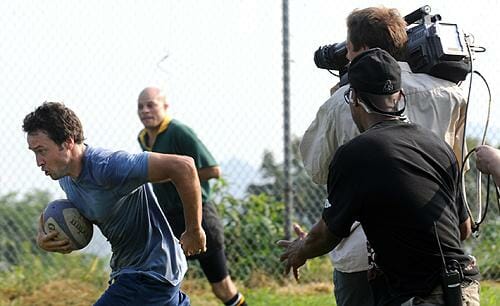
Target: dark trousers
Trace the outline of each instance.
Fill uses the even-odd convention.
[[[94,305],[95,306],[133,306],[137,305],[160,306],[189,306],[190,302],[189,297],[179,290],[179,286],[174,286],[154,279],[139,273],[131,273],[127,274],[122,274],[117,277]]]
[[[374,304],[373,298],[370,286],[368,282],[367,271],[347,273],[336,270],[334,270],[334,293],[337,305],[340,306],[373,306]]]

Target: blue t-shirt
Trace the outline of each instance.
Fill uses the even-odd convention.
[[[78,178],[74,180],[68,176],[61,178],[59,182],[67,197],[79,210],[83,215],[97,225],[103,234],[111,244],[112,254],[110,265],[112,270],[111,279],[123,273],[142,273],[164,282],[168,282],[174,286],[180,283],[187,269],[187,265],[185,257],[179,243],[172,233],[171,229],[158,204],[157,200],[147,179],[148,157],[149,153],[130,154],[123,151],[115,152],[86,146],[82,163],[82,170]]]

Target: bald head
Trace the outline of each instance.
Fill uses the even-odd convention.
[[[140,92],[138,99],[138,114],[141,121],[146,129],[154,129],[158,128],[165,117],[168,106],[164,92],[160,89],[156,87],[147,87]]]
[[[162,100],[166,102],[166,97],[163,91],[160,89],[156,87],[145,87],[147,88],[143,89],[139,95],[138,100],[139,102],[144,101],[149,101],[158,100],[156,99]]]

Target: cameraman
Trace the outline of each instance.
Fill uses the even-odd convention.
[[[354,221],[361,223],[376,253],[375,261],[384,273],[378,276],[380,286],[374,290],[375,301],[371,305],[387,306],[404,305],[463,305],[474,306],[479,305],[479,293],[478,272],[471,258],[466,255],[461,243],[470,233],[470,221],[458,187],[459,176],[459,164],[451,148],[431,131],[420,125],[403,121],[400,117],[406,106],[406,100],[401,85],[401,70],[399,64],[384,50],[376,48],[359,53],[351,62],[348,75],[350,86],[344,93],[344,103],[349,107],[352,119],[362,133],[337,149],[330,166],[327,185],[328,195],[322,215],[308,234],[293,241],[279,240],[278,245],[287,249],[280,255],[280,260],[285,262],[285,272],[292,270],[297,279],[300,268],[307,260],[324,254],[335,248],[342,238],[349,236]]]
[[[428,128],[451,146],[458,160],[462,161],[462,138],[466,100],[460,88],[454,83],[425,74],[414,74],[404,60],[407,42],[406,23],[397,10],[383,7],[371,7],[353,11],[347,18],[347,58],[351,60],[363,51],[377,47],[383,49],[396,58],[401,69],[402,86],[407,102],[406,115],[410,122],[414,122]],[[339,147],[357,136],[359,132],[350,115],[349,106],[344,103],[344,92],[350,87],[346,84],[336,91],[318,110],[316,117],[304,134],[300,147],[305,168],[315,183],[326,185],[329,166],[336,151]],[[356,222],[351,229],[351,234],[336,247],[331,254],[334,269],[334,293],[338,305],[374,305],[373,298],[367,279],[368,257],[366,237],[360,225]]]

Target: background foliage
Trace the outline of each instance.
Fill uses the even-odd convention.
[[[282,278],[282,266],[279,261],[280,248],[274,243],[284,237],[284,205],[282,198],[283,165],[275,160],[272,152],[265,152],[260,170],[264,183],[250,185],[245,196],[239,199],[230,193],[228,183],[220,179],[213,187],[215,196],[214,200],[224,223],[227,257],[233,277],[242,281],[249,281],[254,273],[263,273],[278,279]],[[51,198],[51,194],[38,190],[29,193],[18,195],[11,193],[0,196],[0,271],[8,271],[19,268],[27,261],[37,260],[45,267],[57,270],[70,264],[60,260],[60,256],[46,253],[36,247],[35,238],[39,215],[42,209]],[[483,215],[487,212],[479,228],[479,237],[466,240],[466,250],[477,257],[483,278],[496,280],[500,279],[500,258],[498,234],[500,230],[500,218],[495,191],[491,187],[487,198],[487,177],[482,175]],[[298,155],[299,139],[294,139],[292,170],[294,186],[295,221],[309,229],[321,214],[321,203],[326,195],[323,187],[315,185],[309,180]],[[472,215],[476,220],[478,215],[476,184],[477,170],[472,166],[465,176],[466,188]],[[82,260],[87,262],[95,255],[83,253]],[[201,276],[200,270],[194,265],[192,276]],[[486,211],[485,203],[487,199],[489,203]],[[316,201],[311,201],[311,197],[316,197]],[[474,144],[475,140],[471,138],[470,143]],[[472,158],[470,164],[475,162]],[[325,256],[324,261],[329,261]]]
[[[289,278],[283,276],[283,268],[279,260],[280,249],[274,245],[276,241],[283,238],[285,210],[280,187],[283,181],[283,165],[277,161],[271,152],[265,151],[260,170],[264,183],[250,185],[245,196],[239,199],[230,193],[230,184],[220,179],[213,187],[215,203],[224,222],[227,256],[232,276],[237,282],[239,288],[253,305],[336,305],[331,293],[332,289],[331,279],[332,267],[329,258],[325,256],[309,261],[301,271],[301,284],[297,285]],[[0,286],[0,305],[88,305],[93,303],[107,286],[108,274],[108,258],[77,251],[68,255],[46,253],[36,247],[35,238],[40,212],[52,197],[48,192],[36,190],[25,194],[10,193],[0,197]],[[499,215],[494,192],[490,190],[488,214],[481,225],[478,238],[468,240],[465,245],[468,251],[477,257],[483,278],[498,281],[500,273],[499,241],[498,236],[500,229]],[[321,205],[313,205],[307,200],[316,197],[315,203],[320,203],[326,194],[324,188],[313,184],[308,178],[302,166],[298,152],[299,139],[294,139],[292,168],[294,187],[295,221],[310,226],[321,213]],[[198,265],[192,262],[182,289],[191,295],[193,305],[207,306],[218,305],[218,301],[213,297]],[[499,283],[483,282],[481,288],[482,305],[497,305],[500,294]],[[476,195],[476,169],[472,167],[465,177],[472,214],[477,217]],[[483,197],[487,190],[487,177],[483,176]]]
[[[148,1],[144,3],[132,0],[107,1],[89,0],[85,1],[1,1],[2,68],[0,74],[2,81],[0,122],[4,136],[0,156],[0,286],[9,298],[36,287],[39,292],[15,304],[35,305],[34,301],[58,301],[50,292],[65,292],[72,302],[77,297],[87,306],[93,298],[74,289],[88,285],[101,289],[105,287],[109,250],[107,242],[95,230],[93,244],[84,250],[67,256],[42,252],[34,244],[39,212],[49,200],[64,196],[56,182],[43,178],[27,148],[21,126],[24,116],[45,100],[63,101],[80,115],[88,144],[117,150],[138,151],[136,136],[142,126],[137,117],[136,100],[138,93],[147,85],[165,86],[172,115],[192,127],[221,164],[227,183],[219,183],[215,199],[226,224],[227,250],[233,277],[248,284],[263,283],[275,293],[270,281],[284,281],[274,242],[283,237],[283,128],[283,79],[290,79],[290,127],[293,134],[302,135],[338,79],[313,64],[313,53],[319,46],[343,41],[346,35],[345,16],[355,8],[381,4],[374,0],[330,1],[289,1],[290,76],[283,77],[282,2],[265,0],[237,1]],[[445,22],[456,23],[474,38],[474,45],[487,47],[488,52],[477,54],[474,66],[492,85],[499,84],[495,34],[500,27],[500,19],[494,15],[500,10],[500,2],[491,0],[469,2],[453,0],[428,0],[434,14],[440,14]],[[302,168],[297,149],[298,139],[293,139],[292,162],[294,220],[308,229],[319,215],[325,195],[324,188],[311,182]],[[469,239],[465,245],[478,259],[484,278],[498,280],[500,276],[498,244],[499,215],[495,197],[491,197],[489,213],[477,239]],[[467,95],[471,83],[467,136],[479,137],[486,122],[488,91],[479,77],[473,83],[463,82],[461,87]],[[303,282],[330,281],[332,269],[327,256],[309,264],[303,275]],[[422,5],[420,0],[405,1],[387,0],[384,5],[398,8],[404,16]],[[493,102],[488,140],[499,144],[498,105]],[[477,213],[474,173],[472,168],[466,179],[473,214]],[[287,293],[275,304],[288,304],[291,293]],[[93,275],[98,284],[90,283],[80,277]],[[255,293],[264,300],[272,298],[265,291]],[[190,269],[189,277],[196,277],[198,269]],[[51,192],[32,191],[34,187]]]

